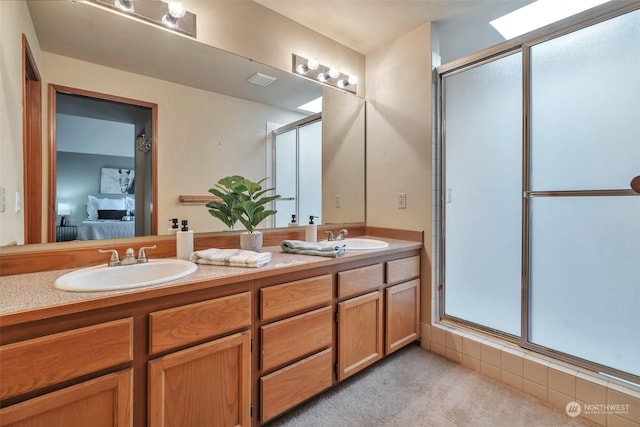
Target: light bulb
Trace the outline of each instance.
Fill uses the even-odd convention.
[[[115,4],[115,6],[124,11],[132,13],[134,12],[134,6],[132,0],[116,0],[114,4]]]
[[[309,70],[309,69],[308,65],[302,64],[300,64],[296,66],[296,72],[298,72],[300,74],[306,74]]]
[[[311,70],[315,70],[319,67],[319,63],[317,59],[313,58],[312,58],[307,61],[307,67]]]
[[[336,78],[340,76],[340,71],[335,67],[331,67],[328,73],[331,78]]]
[[[337,86],[341,88],[346,88],[349,84],[348,80],[347,80],[342,79],[337,82]]]
[[[317,76],[318,80],[322,81],[320,82],[325,82],[329,80],[330,77],[328,73],[324,72],[326,73],[322,73]]]
[[[168,11],[170,16],[176,19],[182,18],[186,13],[186,11],[184,7],[181,2],[177,1],[171,1],[169,2],[168,3]]]
[[[359,80],[358,76],[353,75],[348,77],[348,83],[351,85],[356,85],[359,81]]]

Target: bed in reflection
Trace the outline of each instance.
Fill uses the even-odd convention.
[[[109,220],[84,220],[78,227],[78,240],[88,240],[109,239],[131,237],[135,237],[135,221]]]
[[[135,201],[133,197],[129,196],[119,197],[101,198],[90,195],[88,195],[87,210],[88,218],[82,221],[78,226],[77,240],[93,240],[135,237],[135,216],[130,216],[135,206]]]

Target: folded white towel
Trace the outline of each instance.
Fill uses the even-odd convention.
[[[318,256],[333,257],[337,258],[342,256],[345,254],[346,246],[343,242],[336,241],[315,243],[298,240],[285,240],[281,242],[281,249],[287,253]]]
[[[212,248],[205,250],[194,252],[191,256],[191,261],[200,264],[204,264],[241,267],[251,267],[255,268],[263,266],[271,261],[271,252],[263,252],[259,253],[247,250],[233,249],[220,249]]]

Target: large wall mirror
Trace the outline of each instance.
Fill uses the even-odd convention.
[[[147,188],[147,194],[154,194],[157,199],[145,201],[158,226],[155,233],[148,229],[141,234],[166,234],[171,218],[187,219],[196,232],[224,231],[224,225],[209,215],[205,206],[179,202],[180,195],[207,195],[209,190],[221,177],[238,174],[257,180],[268,176],[270,186],[275,186],[276,150],[274,131],[316,114],[297,107],[322,96],[321,130],[322,150],[315,155],[321,170],[321,223],[360,223],[365,221],[364,178],[365,130],[364,125],[365,103],[362,98],[221,50],[194,40],[83,2],[49,2],[28,0],[27,4],[40,46],[40,68],[44,92],[49,94],[51,85],[143,101],[157,107],[156,133],[153,137],[157,158],[151,166],[157,173],[154,189]],[[68,225],[78,225],[87,215],[87,204],[82,196],[69,203],[58,200],[48,201],[51,206],[62,204],[63,212],[72,212],[64,219]],[[55,115],[43,110],[45,139]],[[115,164],[100,166],[96,164],[93,179],[97,180],[103,168],[118,169]],[[61,215],[54,215],[54,220],[42,219],[47,228],[62,222]],[[99,190],[86,196],[102,197]],[[58,181],[57,194],[65,192]],[[249,81],[257,75],[259,85]],[[136,196],[136,212],[141,208]],[[279,225],[271,221],[267,228]],[[274,79],[266,86],[259,84]],[[136,129],[135,138],[142,132]]]

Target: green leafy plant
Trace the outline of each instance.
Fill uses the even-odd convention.
[[[271,215],[273,215],[278,211],[265,209],[266,204],[281,197],[280,195],[267,196],[266,194],[275,188],[262,189],[261,185],[267,178],[255,182],[242,176],[236,175],[223,178],[208,191],[221,199],[221,201],[211,201],[206,205],[211,215],[219,219],[232,230],[237,221],[240,221],[248,232],[253,233],[258,224]]]

